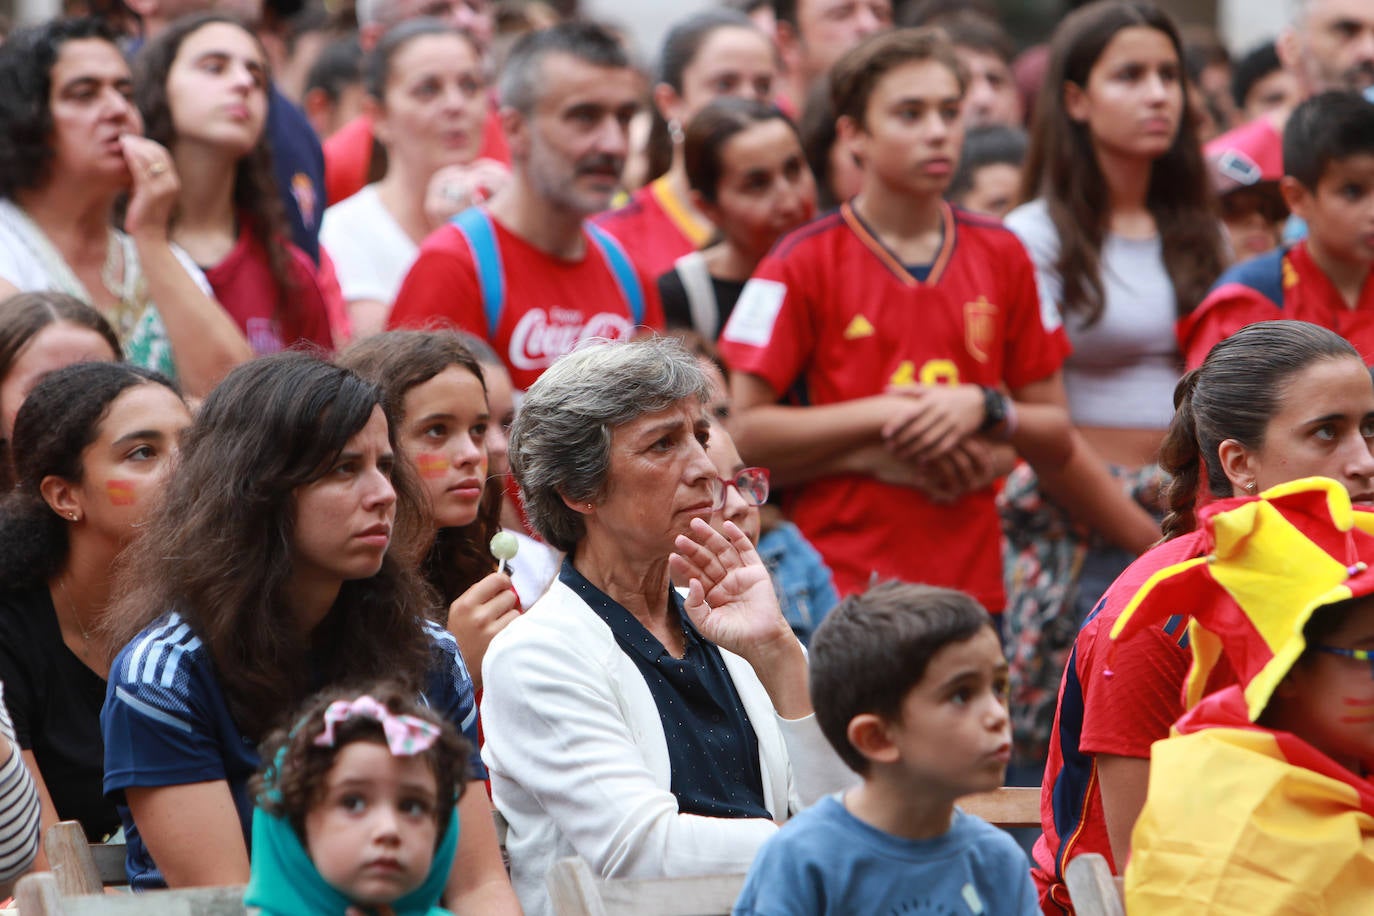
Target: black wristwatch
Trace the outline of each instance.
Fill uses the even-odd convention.
[[[979,433],[986,433],[992,431],[1005,422],[1007,415],[1007,399],[998,389],[987,386],[980,386],[982,391],[985,415],[983,420],[978,429]]]

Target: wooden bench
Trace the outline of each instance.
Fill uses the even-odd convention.
[[[59,891],[57,878],[50,871],[26,875],[19,883],[15,901],[22,916],[250,916],[250,912],[243,902],[244,886],[220,887],[146,892],[137,894],[99,894],[69,897]]]
[[[1107,862],[1101,854],[1085,853],[1071,859],[1065,870],[1065,880],[1074,909],[1079,916],[1125,916],[1123,879],[1113,875]]]
[[[967,813],[973,814],[1000,828],[1037,828],[1041,827],[1040,812],[1041,787],[1004,787],[988,792],[965,796],[956,803]]]
[[[128,885],[125,862],[126,844],[92,844],[88,842],[83,827],[77,821],[62,821],[45,829],[43,843],[51,872],[56,879],[59,892],[64,896],[75,896],[101,893],[104,887]]]
[[[601,879],[596,877],[583,859],[574,857],[556,861],[547,877],[547,883],[556,916],[695,916],[729,916],[744,884],[744,873],[683,878],[631,879]]]

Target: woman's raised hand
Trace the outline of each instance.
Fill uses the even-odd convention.
[[[486,201],[509,181],[510,169],[502,163],[488,158],[480,158],[468,164],[447,166],[437,170],[431,178],[427,187],[424,204],[425,213],[432,226],[440,226],[461,211]]]
[[[169,223],[179,194],[180,184],[171,155],[165,147],[147,138],[126,134],[119,138],[132,179],[129,202],[125,218],[125,231],[132,236],[167,235]]]
[[[795,643],[795,638],[783,615],[767,569],[748,537],[732,522],[725,522],[723,535],[702,520],[693,518],[688,532],[675,538],[676,552],[670,556],[670,567],[677,580],[690,582],[684,606],[693,623],[704,636],[721,647],[749,659],[756,651],[770,648],[780,639]]]
[[[470,587],[450,605],[447,621],[447,628],[457,641],[476,689],[482,686],[481,663],[493,638],[519,615],[517,596],[509,576],[501,572],[493,572]]]

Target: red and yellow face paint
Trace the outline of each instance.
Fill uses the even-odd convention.
[[[450,462],[443,454],[432,452],[421,452],[414,457],[420,476],[425,479],[435,479],[444,476],[450,467]]]
[[[133,506],[136,501],[136,489],[134,481],[121,479],[112,479],[106,482],[106,494],[112,506]]]

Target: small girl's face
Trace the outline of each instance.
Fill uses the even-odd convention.
[[[431,868],[437,842],[438,810],[436,779],[425,756],[394,757],[386,746],[368,741],[354,741],[340,750],[326,778],[323,797],[305,816],[306,850],[324,881],[361,906],[390,904],[421,886]]]
[[[401,427],[400,444],[414,463],[428,494],[436,528],[459,527],[472,523],[477,516],[487,474],[486,438],[490,421],[490,412],[481,380],[465,367],[450,365],[432,378],[411,388],[405,393],[403,405],[405,419]]]
[[[1275,697],[1282,703],[1285,727],[1352,772],[1363,773],[1364,767],[1374,764],[1374,672],[1369,661],[1318,652],[1292,669],[1276,690]],[[1374,599],[1366,598],[1351,605],[1340,628],[1322,640],[1322,645],[1341,649],[1374,650]]]

